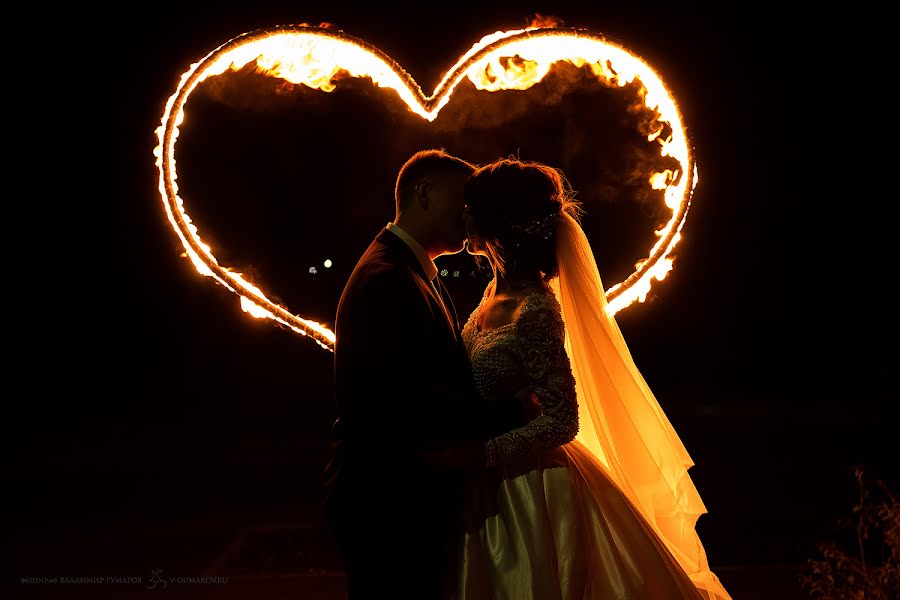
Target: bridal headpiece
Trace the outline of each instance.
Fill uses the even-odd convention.
[[[521,236],[526,237],[540,237],[546,240],[552,235],[560,214],[559,210],[554,210],[553,212],[544,216],[519,224],[511,224],[511,229]]]

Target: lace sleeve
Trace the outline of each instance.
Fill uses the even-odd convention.
[[[526,425],[489,440],[486,444],[486,460],[488,466],[495,466],[570,442],[576,436],[578,429],[578,414],[576,388],[569,359],[564,346],[565,332],[559,306],[554,299],[544,297],[526,308],[516,321],[516,353],[540,402],[542,414]]]

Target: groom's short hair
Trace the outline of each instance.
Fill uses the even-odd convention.
[[[441,148],[432,148],[418,151],[409,158],[401,168],[396,179],[395,191],[396,213],[408,207],[413,197],[414,186],[424,177],[430,175],[441,175],[453,173],[461,173],[470,176],[477,168],[472,164],[458,157],[451,155]]]

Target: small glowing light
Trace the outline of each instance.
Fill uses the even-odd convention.
[[[312,274],[316,274],[317,272],[316,266],[315,268],[314,266],[309,268],[309,273]]]
[[[459,277],[461,271],[457,270],[453,272],[453,277]]]
[[[447,269],[443,269],[439,272],[442,277],[446,277],[448,275],[449,271]]]
[[[333,264],[331,260],[330,259],[326,259],[323,264],[325,268],[330,268]]]

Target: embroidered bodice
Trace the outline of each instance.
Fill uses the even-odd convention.
[[[540,403],[542,414],[529,423],[489,440],[486,445],[487,465],[494,466],[536,455],[547,449],[554,448],[572,441],[578,430],[578,413],[575,381],[564,345],[565,334],[560,305],[551,291],[537,291],[527,295],[511,323],[496,328],[480,331],[477,324],[479,315],[487,301],[493,294],[494,280],[488,284],[480,303],[470,316],[461,333],[470,359],[478,389],[485,402],[509,397],[527,386],[531,386]]]

